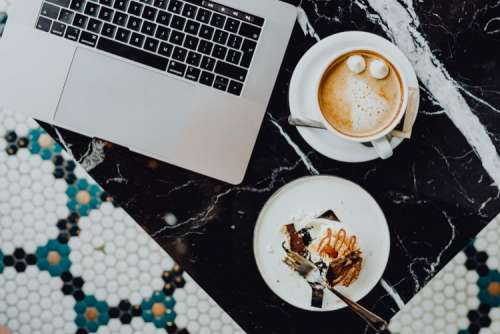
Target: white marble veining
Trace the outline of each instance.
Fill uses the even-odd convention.
[[[378,16],[368,15],[368,18],[373,20],[380,25],[397,46],[406,54],[414,66],[418,76],[421,81],[467,140],[481,160],[485,169],[496,183],[500,185],[500,158],[486,128],[473,112],[465,99],[459,92],[462,91],[479,102],[495,110],[498,110],[490,104],[469,92],[453,79],[442,63],[434,54],[425,38],[418,29],[420,23],[411,0],[405,0],[406,7],[396,0],[355,0],[356,4],[367,11],[374,10]]]

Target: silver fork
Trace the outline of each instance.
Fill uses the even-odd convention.
[[[311,262],[296,252],[287,251],[287,254],[283,261],[294,270],[300,274],[313,288],[316,287],[316,289],[321,286],[330,290],[340,299],[344,302],[373,329],[377,331],[382,331],[387,329],[388,323],[383,319],[347,297],[341,293],[325,281],[319,269]]]

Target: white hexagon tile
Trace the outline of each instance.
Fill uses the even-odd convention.
[[[0,333],[81,333],[244,333],[236,324],[139,226],[123,209],[86,174],[37,123],[0,109]]]

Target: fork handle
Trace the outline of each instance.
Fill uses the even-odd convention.
[[[389,324],[383,319],[370,311],[359,304],[353,301],[332,287],[328,286],[326,287],[331,291],[340,299],[344,302],[359,316],[372,328],[378,332],[386,330]]]

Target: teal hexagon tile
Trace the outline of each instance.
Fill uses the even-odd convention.
[[[101,196],[100,196],[103,192],[99,186],[95,184],[91,184],[85,179],[79,179],[73,184],[69,184],[65,194],[69,197],[67,204],[68,209],[72,212],[74,212],[82,216],[87,216],[91,210],[96,209],[101,205],[102,201]]]
[[[39,154],[43,160],[50,160],[57,154],[61,153],[62,149],[60,145],[48,134],[44,130],[40,128],[36,128],[31,130],[28,137],[29,139],[29,143],[28,147],[32,154]]]
[[[478,283],[479,288],[480,286],[480,291],[478,296],[481,301],[488,304],[492,307],[500,307],[500,272],[497,270],[490,270],[488,274],[479,278]]]
[[[40,270],[44,270],[49,272],[53,276],[60,276],[64,272],[68,271],[71,266],[71,262],[69,258],[70,250],[67,244],[63,244],[55,240],[51,240],[44,246],[38,247],[36,251],[37,260],[37,264]]]
[[[109,308],[106,302],[97,300],[94,296],[86,296],[83,300],[75,304],[74,310],[77,314],[74,321],[77,326],[90,332],[96,332],[100,326],[105,326],[109,321],[109,316],[108,314]]]
[[[175,305],[175,300],[171,297],[166,295],[160,291],[155,291],[151,297],[146,299],[141,303],[142,315],[144,321],[151,322],[158,328],[164,328],[169,322],[173,322],[176,318],[176,314],[173,308]]]

